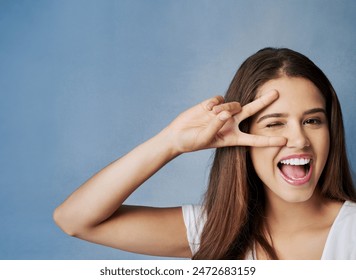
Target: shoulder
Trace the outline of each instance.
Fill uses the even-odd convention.
[[[330,230],[324,252],[324,258],[329,259],[356,259],[356,202],[346,201],[341,208]]]
[[[342,207],[340,214],[342,214],[344,216],[355,216],[356,214],[356,202],[349,201],[345,201]]]
[[[336,219],[335,220],[333,227],[337,228],[335,229],[340,229],[340,231],[345,231],[345,230],[349,233],[353,232],[353,236],[356,242],[356,202],[346,201],[341,208],[339,213]]]
[[[333,227],[337,227],[344,228],[352,229],[356,231],[356,203],[354,202],[349,201],[345,201],[340,210],[334,222],[334,223]]]
[[[200,239],[206,220],[206,215],[201,205],[183,205],[182,208],[183,217],[186,228],[187,237],[191,251],[193,255],[198,251],[200,243]]]

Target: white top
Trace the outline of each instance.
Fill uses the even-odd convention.
[[[341,208],[329,232],[325,245],[321,259],[324,260],[356,260],[356,203],[348,201],[346,201]],[[206,216],[202,210],[202,206],[198,205],[184,205],[182,209],[184,221],[187,231],[187,237],[192,254],[194,254],[198,251],[200,244],[200,237],[206,220]],[[254,252],[248,252],[246,259],[254,259]]]

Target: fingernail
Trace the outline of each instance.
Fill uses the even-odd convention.
[[[230,118],[230,115],[226,112],[222,112],[222,113],[218,115],[218,117],[221,121],[225,121]]]
[[[274,90],[271,90],[268,94],[271,96],[278,94],[278,91],[276,89],[272,89]]]

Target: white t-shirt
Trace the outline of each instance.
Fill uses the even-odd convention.
[[[346,201],[341,208],[329,232],[325,245],[321,259],[324,260],[356,260],[356,203]],[[206,219],[206,215],[202,211],[202,207],[199,205],[183,205],[182,209],[184,221],[187,231],[187,237],[192,254],[194,254],[198,251],[200,243],[200,238]],[[254,252],[249,252],[246,259],[254,259]]]

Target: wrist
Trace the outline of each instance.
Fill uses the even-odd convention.
[[[184,153],[177,144],[174,136],[172,132],[167,128],[165,128],[159,133],[155,136],[158,145],[166,151],[168,156],[172,159]]]

